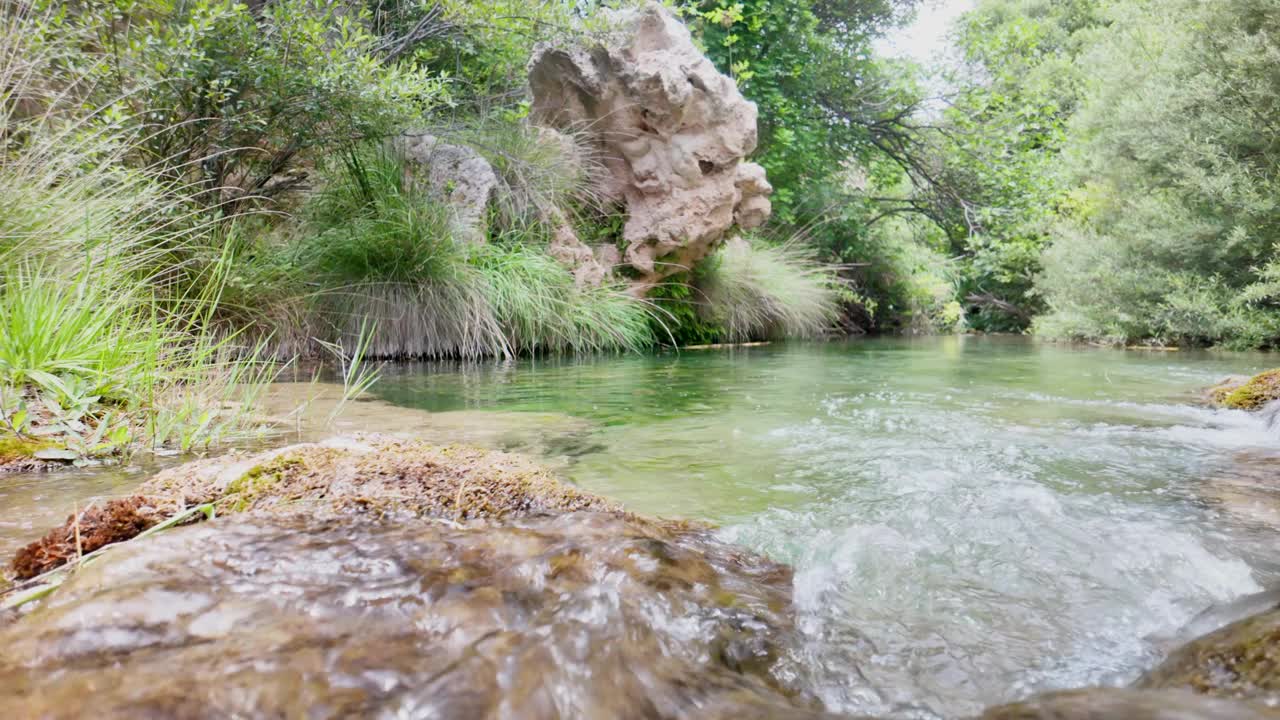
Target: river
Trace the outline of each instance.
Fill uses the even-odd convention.
[[[1157,658],[1183,624],[1204,608],[1274,585],[1279,570],[1267,556],[1280,538],[1280,496],[1269,488],[1280,451],[1275,435],[1252,415],[1197,406],[1194,392],[1228,374],[1249,374],[1275,363],[1261,354],[1118,351],[1040,344],[1020,338],[958,337],[782,345],[632,357],[479,364],[404,364],[387,367],[373,394],[392,404],[493,424],[483,441],[539,456],[577,484],[645,513],[707,519],[720,525],[719,535],[794,566],[800,645],[795,669],[831,710],[902,717],[956,716],[1044,689],[1125,682]],[[32,509],[53,498],[125,491],[142,473],[99,472],[0,480],[0,545],[50,523]],[[511,416],[531,420],[508,432]]]

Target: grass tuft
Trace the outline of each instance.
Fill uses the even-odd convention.
[[[785,338],[819,338],[830,331],[838,316],[839,284],[834,270],[793,247],[737,238],[730,241],[696,270],[695,284],[700,298],[699,311],[703,318],[720,328],[722,341],[733,342]]]

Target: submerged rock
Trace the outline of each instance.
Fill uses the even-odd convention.
[[[1141,688],[1187,688],[1199,693],[1221,697],[1263,700],[1271,704],[1280,703],[1280,606],[1232,623],[1188,643],[1175,651],[1161,664],[1139,679],[1135,686]]]
[[[368,395],[345,403],[343,386],[334,383],[278,382],[269,387],[263,402],[263,409],[274,425],[297,432],[299,441],[319,441],[335,434],[371,433],[422,441],[438,445],[463,444],[530,455],[555,468],[559,460],[590,446],[590,435],[597,427],[587,419],[554,412],[521,412],[486,410],[431,411],[398,405]]]
[[[443,447],[376,436],[353,436],[290,446],[241,458],[219,458],[193,462],[161,472],[138,488],[136,497],[85,511],[18,553],[12,566],[17,578],[28,578],[62,564],[84,550],[85,531],[91,518],[104,529],[91,537],[105,539],[98,546],[127,539],[185,508],[213,502],[217,513],[290,513],[303,511],[317,517],[354,513],[408,517],[433,517],[453,520],[518,517],[537,513],[587,510],[622,513],[618,504],[569,486],[538,466],[519,456],[462,446]]]
[[[624,261],[637,273],[637,287],[644,288],[689,267],[712,252],[733,225],[748,229],[762,224],[770,213],[770,186],[760,165],[743,161],[757,143],[756,106],[741,95],[733,79],[720,73],[695,45],[687,28],[664,7],[652,2],[640,9],[619,12],[616,32],[594,46],[542,44],[536,48],[528,66],[533,122],[567,132],[586,133],[608,172],[603,194],[627,208]]]
[[[1280,717],[1274,709],[1248,703],[1205,697],[1188,692],[1139,690],[1111,688],[1089,688],[1047,693],[1019,702],[990,708],[981,716],[982,720],[1273,720]]]
[[[296,717],[553,718],[822,718],[813,702],[789,684],[786,651],[792,642],[790,569],[716,540],[707,532],[665,528],[616,513],[575,512],[503,521],[323,519],[304,514],[222,520],[173,530],[129,544],[79,572],[41,607],[0,632],[0,717]]]

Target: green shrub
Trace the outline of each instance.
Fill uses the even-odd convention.
[[[297,186],[307,175],[297,162],[309,152],[342,147],[356,139],[384,136],[404,123],[422,115],[442,97],[443,85],[439,76],[411,65],[380,62],[378,38],[369,31],[370,11],[357,5],[309,0],[281,0],[249,4],[228,0],[133,0],[122,2],[74,4],[50,16],[56,32],[81,38],[85,44],[111,49],[105,63],[88,65],[72,58],[88,76],[93,101],[111,105],[118,121],[143,132],[132,149],[138,162],[190,187],[203,203],[232,214]]]

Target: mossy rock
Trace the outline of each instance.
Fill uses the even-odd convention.
[[[678,533],[706,526],[675,520],[653,520],[625,514],[619,504],[568,485],[541,467],[520,456],[465,446],[439,446],[378,436],[348,436],[323,442],[299,444],[242,458],[217,458],[193,462],[161,472],[141,486],[127,508],[115,500],[104,506],[103,522],[114,530],[102,533],[106,544],[125,540],[185,508],[212,503],[217,515],[249,513],[274,515],[298,513],[321,517],[353,513],[383,517],[430,517],[456,522],[475,520],[502,520],[533,515],[588,511],[625,515],[659,533]],[[27,578],[62,564],[69,557],[67,539],[75,533],[72,519],[19,552],[13,568],[19,578]],[[121,521],[113,513],[119,509],[129,511]]]
[[[0,473],[39,470],[49,467],[51,463],[36,456],[42,450],[60,449],[61,446],[46,440],[40,440],[22,437],[12,434],[2,434],[0,438]]]
[[[539,512],[559,513],[580,510],[621,512],[618,504],[579,490],[558,480],[551,473],[521,456],[466,446],[441,446],[374,436],[355,436],[291,446],[232,462],[220,459],[190,463],[158,474],[138,489],[141,495],[180,499],[188,505],[215,503],[218,513],[305,511],[323,514],[352,511],[434,517],[454,520],[499,519]]]
[[[1184,688],[1203,694],[1221,697],[1262,700],[1272,704],[1280,701],[1280,608],[1274,608],[1228,625],[1194,640],[1176,650],[1161,664],[1139,679],[1134,687],[1151,689]]]
[[[1171,690],[1162,691],[1113,688],[1086,688],[1045,693],[1020,702],[989,708],[978,720],[1216,720],[1228,718],[1235,720],[1266,720],[1280,717],[1274,709],[1245,702],[1204,697],[1187,691]]]
[[[1231,409],[1257,410],[1273,400],[1280,399],[1280,368],[1265,371],[1245,380],[1237,377],[1228,378],[1205,391],[1205,396],[1210,404]]]

